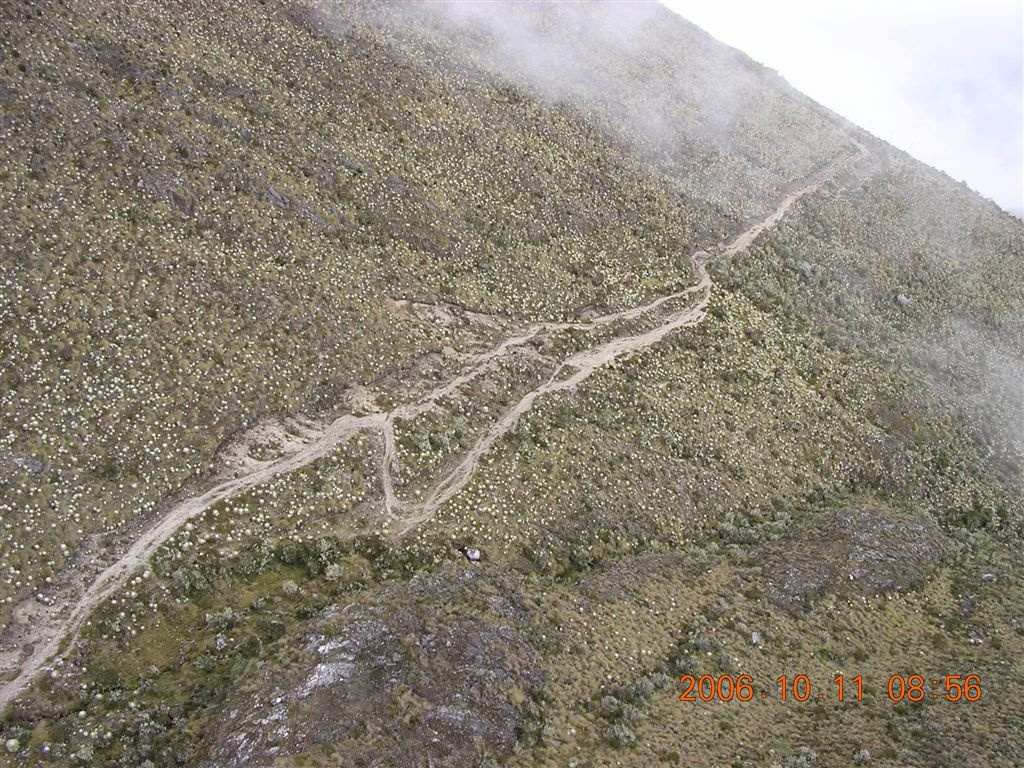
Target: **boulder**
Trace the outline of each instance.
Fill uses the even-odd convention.
[[[34,474],[38,474],[42,472],[43,468],[43,464],[41,460],[33,456],[24,456],[22,457],[17,457],[12,460],[15,465]]]

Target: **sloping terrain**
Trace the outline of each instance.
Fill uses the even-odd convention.
[[[775,76],[655,5],[541,4],[214,3],[7,4],[0,50],[0,194],[3,200],[0,314],[0,600],[4,759],[12,765],[684,765],[1019,764],[1023,681],[1020,577],[1024,226],[994,206],[809,102]],[[865,677],[864,701],[678,702],[680,674],[747,674],[768,692],[779,675],[807,674],[824,691],[837,672]],[[885,684],[890,675],[981,675],[980,701],[890,702]]]

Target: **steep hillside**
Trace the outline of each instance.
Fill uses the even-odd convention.
[[[778,77],[654,4],[171,2],[5,4],[0,52],[0,672],[2,765],[850,765],[1020,764],[1024,682],[1021,560],[1024,442],[1024,225],[998,208],[802,97]],[[751,675],[755,701],[679,701],[682,675]],[[919,702],[886,695],[892,674],[939,681]],[[821,699],[779,701],[777,677],[807,674]],[[980,675],[980,701],[945,701],[946,675]],[[835,674],[864,676],[864,701],[835,701]]]

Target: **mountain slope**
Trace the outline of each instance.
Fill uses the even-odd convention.
[[[724,762],[847,765],[861,749],[907,766],[949,760],[1014,765],[1020,689],[1021,332],[1024,231],[1019,221],[801,97],[779,79],[657,6],[588,5],[232,4],[183,2],[121,6],[10,5],[3,10],[3,238],[2,538],[3,658],[10,678],[35,669],[77,620],[87,620],[53,673],[8,708],[3,726],[10,764],[369,764],[627,764]],[[767,692],[778,675],[808,674],[826,692],[837,670],[864,674],[871,691],[858,705],[677,702],[679,674],[751,674]],[[884,696],[889,675],[981,674],[981,702],[894,704]],[[233,495],[198,505],[187,500],[227,482]],[[482,562],[467,561],[458,548],[482,549]]]

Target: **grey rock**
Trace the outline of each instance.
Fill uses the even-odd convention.
[[[194,214],[196,210],[196,202],[194,197],[184,188],[179,190],[173,190],[169,192],[171,203],[182,213],[188,215]]]
[[[262,767],[349,737],[356,729],[383,734],[371,744],[350,739],[346,764],[433,766],[479,765],[488,754],[510,754],[522,733],[541,720],[507,694],[509,679],[526,694],[528,705],[545,680],[541,659],[528,641],[536,617],[513,583],[493,570],[446,563],[438,572],[383,587],[374,602],[333,605],[319,620],[292,657],[296,662],[254,671],[249,688],[233,691],[210,735],[210,755],[198,764],[212,768]],[[392,717],[405,690],[417,690],[423,698],[422,717],[405,720]],[[483,598],[496,597],[509,605],[481,622],[476,616],[489,602]],[[428,643],[433,638],[433,651],[421,655],[410,650]],[[419,751],[416,760],[407,759],[412,745]]]
[[[80,762],[86,764],[92,762],[94,755],[94,749],[89,745],[83,745],[73,756]]]
[[[361,175],[363,172],[363,168],[359,165],[343,155],[339,154],[337,157],[339,164],[349,172],[355,175]]]
[[[779,541],[764,561],[764,576],[769,596],[790,610],[802,612],[810,602],[822,596],[845,592],[868,596],[910,589],[927,577],[943,555],[945,538],[940,528],[929,517],[910,514],[881,503],[857,503],[843,506],[820,518],[798,537],[794,536]]]
[[[896,301],[901,307],[905,309],[909,307],[911,303],[911,299],[903,293],[900,293],[895,296]]]
[[[806,261],[799,261],[796,265],[796,269],[805,279],[809,280],[813,275],[813,267]]]
[[[34,474],[39,474],[43,469],[43,464],[41,460],[33,456],[26,456],[22,457],[17,457],[12,460],[15,465]]]
[[[267,197],[272,204],[281,209],[286,210],[291,207],[291,200],[285,195],[281,193],[272,186],[268,185],[267,192]]]
[[[332,228],[326,220],[318,212],[308,205],[301,204],[296,207],[296,214],[300,217],[310,222],[318,230],[325,233],[330,232]]]

